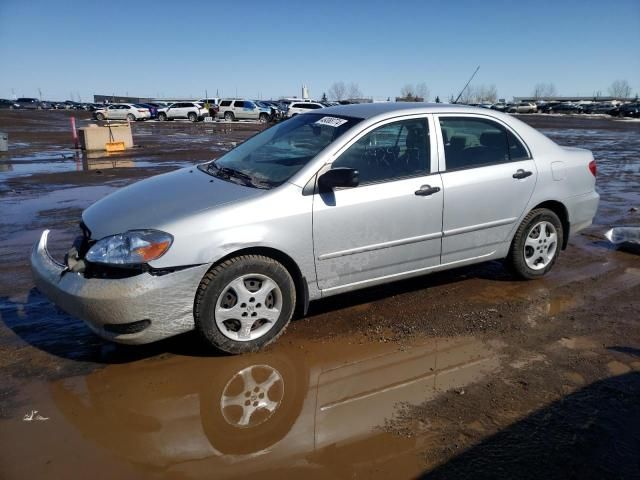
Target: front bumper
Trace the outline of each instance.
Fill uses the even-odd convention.
[[[53,259],[48,252],[47,247],[48,230],[45,230],[40,239],[34,246],[31,256],[31,268],[35,283],[38,289],[57,305],[68,313],[85,321],[95,333],[106,339],[120,343],[131,344],[142,344],[152,342],[194,329],[193,305],[196,292],[201,280],[208,270],[209,265],[200,265],[161,275],[155,275],[145,272],[131,277],[118,279],[85,278],[84,274],[68,271],[66,267]],[[113,326],[123,325],[149,320],[145,329],[136,333],[113,333]]]

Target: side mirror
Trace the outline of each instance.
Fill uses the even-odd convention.
[[[331,191],[334,188],[343,187],[350,188],[359,186],[359,172],[353,168],[339,167],[338,168],[330,169],[319,177],[318,181],[318,185],[321,192]]]

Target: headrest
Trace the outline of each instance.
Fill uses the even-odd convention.
[[[481,145],[492,148],[506,148],[506,138],[504,133],[500,132],[483,132],[480,137],[480,141]]]

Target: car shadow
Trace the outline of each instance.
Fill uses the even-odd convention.
[[[567,479],[640,478],[640,372],[633,372],[596,382],[541,409],[465,451],[442,465],[422,475],[421,479],[496,479],[500,478],[537,479]]]
[[[95,334],[80,320],[67,314],[58,308],[34,287],[29,292],[24,302],[16,301],[8,297],[0,297],[0,320],[15,334],[28,344],[55,356],[73,360],[106,364],[125,363],[169,353],[188,356],[221,356],[225,354],[210,347],[194,333],[187,333],[147,345],[123,345],[104,340]]]
[[[307,316],[313,316],[384,299],[390,297],[463,281],[473,278],[496,281],[519,282],[505,267],[501,261],[491,261],[489,262],[437,272],[381,285],[366,288],[352,292],[337,295],[316,301],[311,303]]]

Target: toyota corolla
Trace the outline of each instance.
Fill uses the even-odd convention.
[[[117,191],[82,212],[81,233],[61,264],[47,253],[47,230],[34,247],[30,261],[37,287],[53,301],[74,316],[82,318],[99,336],[122,343],[143,344],[195,329],[209,342],[225,352],[240,353],[258,350],[281,335],[296,310],[304,315],[310,301],[370,286],[499,258],[518,276],[529,280],[549,273],[570,236],[591,224],[600,199],[595,190],[596,164],[588,150],[560,146],[516,118],[495,111],[455,105],[383,103],[332,107],[294,117],[261,132],[215,161],[150,178]]]

